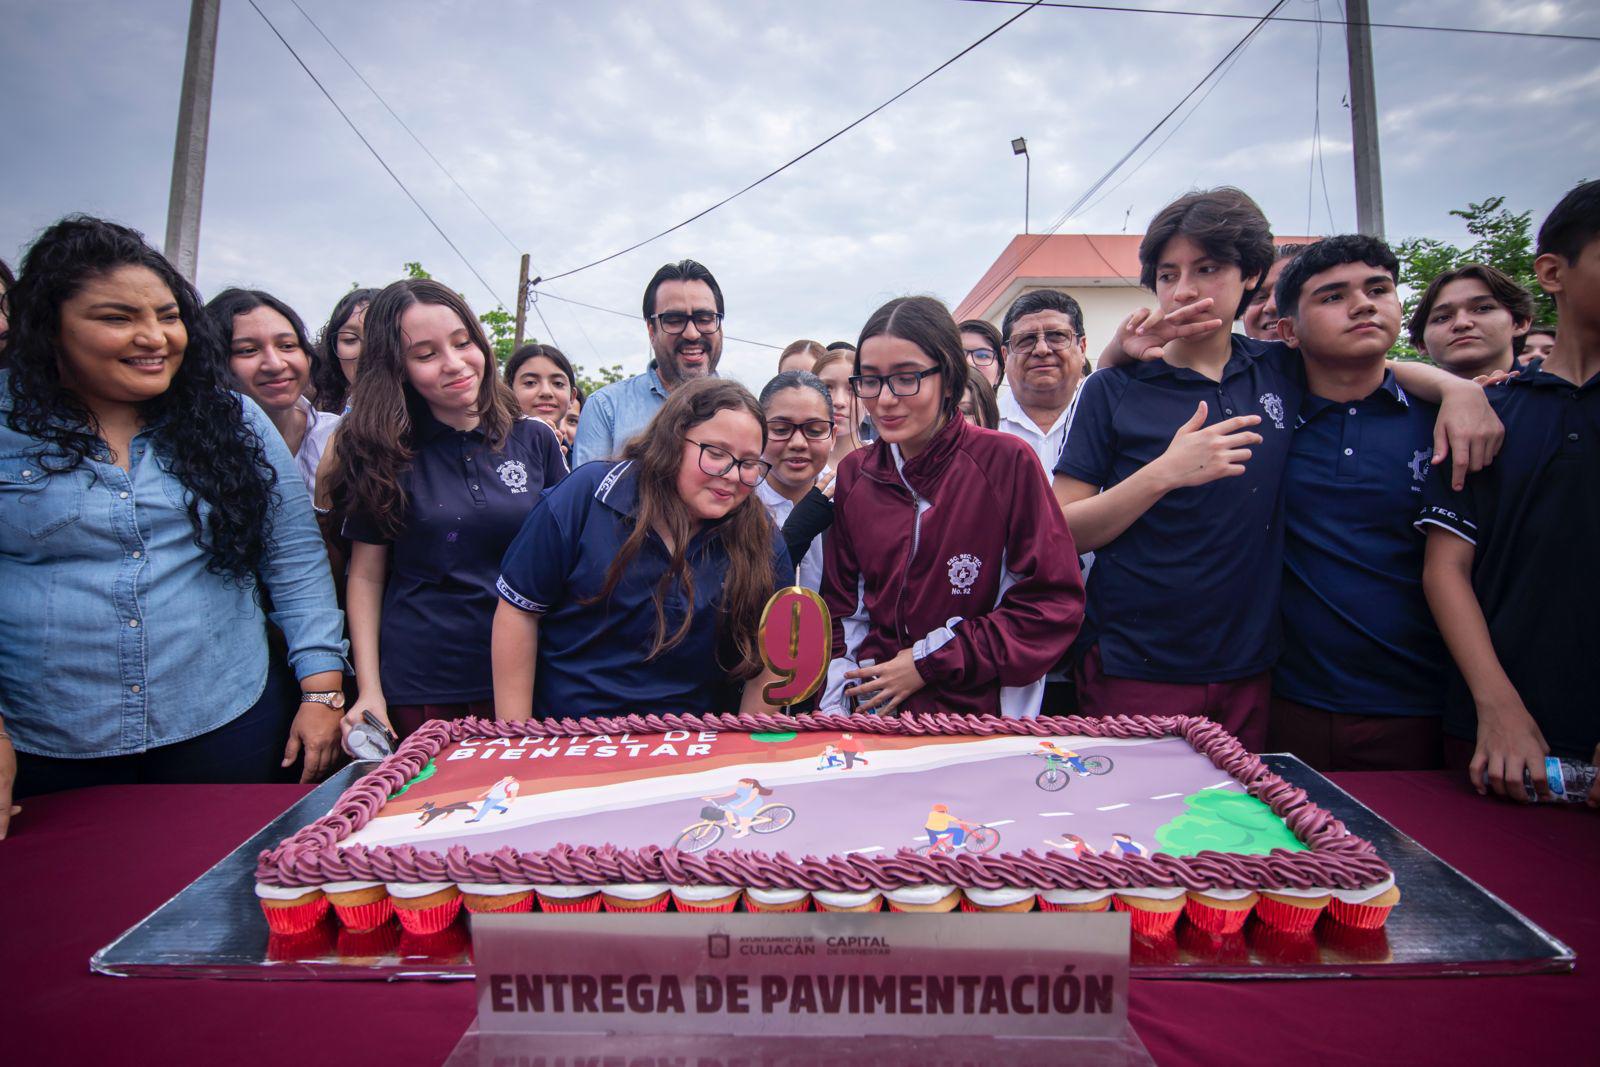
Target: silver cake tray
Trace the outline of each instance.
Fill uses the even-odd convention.
[[[1183,923],[1176,935],[1155,943],[1134,936],[1131,960],[1135,977],[1184,979],[1508,975],[1570,971],[1575,964],[1573,951],[1292,755],[1266,755],[1267,766],[1344,822],[1351,832],[1370,841],[1392,869],[1405,897],[1380,931],[1354,931],[1323,921],[1310,938],[1285,938],[1252,919],[1243,933],[1219,941]],[[113,976],[208,977],[265,980],[310,979],[464,979],[474,977],[466,918],[439,935],[423,939],[400,933],[393,921],[373,934],[353,935],[340,931],[331,916],[315,932],[290,939],[270,936],[253,892],[257,855],[328,812],[342,792],[374,765],[358,762],[339,771],[90,960],[93,971]]]

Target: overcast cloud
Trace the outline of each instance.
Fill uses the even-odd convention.
[[[298,308],[315,330],[350,284],[383,285],[416,259],[483,310],[514,294],[519,250],[547,277],[595,259],[689,216],[835,131],[1015,13],[1012,7],[944,0],[698,0],[674,3],[493,3],[482,0],[300,2],[519,247],[512,249],[424,155],[287,0],[256,0],[491,286],[490,296],[387,176],[245,0],[223,0],[197,283],[206,296],[231,283],[270,289]],[[874,119],[726,208],[654,244],[549,287],[567,297],[629,312],[634,320],[543,299],[530,329],[588,367],[616,361],[637,372],[647,358],[638,300],[658,264],[690,255],[712,268],[727,295],[729,335],[780,345],[797,338],[852,339],[872,308],[893,295],[925,291],[957,303],[1022,227],[1024,167],[1007,142],[1026,135],[1032,154],[1033,228],[1047,227],[1250,28],[1240,21],[1037,9]],[[0,0],[0,136],[5,158],[0,254],[13,264],[38,230],[68,211],[102,213],[163,239],[188,0]],[[1539,220],[1568,187],[1600,172],[1600,43],[1374,30],[1389,236],[1463,236],[1448,210],[1495,194]],[[1192,187],[1234,182],[1257,198],[1280,233],[1306,231],[1317,32],[1309,25],[1271,24],[1152,160],[1062,230],[1135,233],[1166,200]],[[1600,6],[1578,0],[1374,1],[1374,20],[1600,35]],[[1311,231],[1354,229],[1345,51],[1341,27],[1329,26],[1322,40],[1321,105],[1328,205],[1319,178],[1311,192]],[[772,372],[775,352],[729,340],[723,369],[757,387]],[[1293,0],[1285,13],[1340,18],[1338,0]],[[1207,10],[1262,14],[1269,0],[1213,0]]]

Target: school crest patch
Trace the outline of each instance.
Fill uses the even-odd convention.
[[[496,467],[496,472],[503,484],[513,493],[527,493],[528,475],[525,464],[518,460],[507,460]]]
[[[1421,491],[1421,485],[1425,482],[1428,475],[1432,453],[1430,449],[1422,449],[1414,452],[1413,457],[1409,464],[1410,471],[1415,483],[1412,487],[1413,491]]]
[[[1283,401],[1277,394],[1268,392],[1259,397],[1259,402],[1264,412],[1272,421],[1276,429],[1282,430],[1286,428],[1284,423],[1285,409]]]
[[[952,595],[970,595],[971,588],[977,580],[981,566],[981,560],[972,554],[962,553],[951,558],[948,562],[948,575],[952,588]]]

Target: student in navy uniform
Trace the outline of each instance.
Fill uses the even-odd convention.
[[[1595,635],[1600,632],[1600,337],[1600,181],[1590,181],[1567,193],[1539,230],[1535,270],[1542,287],[1556,299],[1561,329],[1554,350],[1538,370],[1518,375],[1487,390],[1507,429],[1505,448],[1491,467],[1468,479],[1464,490],[1451,491],[1441,480],[1429,481],[1418,526],[1427,533],[1425,590],[1459,672],[1450,687],[1444,723],[1447,764],[1467,766],[1476,789],[1527,800],[1522,778],[1526,771],[1540,796],[1548,796],[1545,755],[1600,760],[1600,658],[1595,651]],[[1587,799],[1600,807],[1599,783]]]
[[[765,711],[760,689],[775,676],[764,672],[756,637],[763,608],[775,590],[794,582],[787,550],[754,491],[771,468],[761,457],[766,435],[763,411],[748,391],[734,381],[703,379],[681,384],[617,459],[584,464],[539,503],[506,553],[496,585],[501,599],[494,618],[493,649],[496,717],[505,722],[537,717]]]
[[[1407,323],[1412,346],[1458,377],[1471,378],[1496,372],[1516,371],[1525,339],[1533,321],[1534,297],[1512,277],[1491,266],[1475,263],[1437,275],[1427,287]]]
[[[522,417],[510,390],[495,372],[494,357],[477,319],[457,293],[431,280],[408,279],[384,288],[367,309],[363,369],[355,382],[350,411],[335,438],[333,497],[349,502],[344,534],[352,540],[347,605],[359,694],[344,718],[348,728],[370,710],[403,737],[429,719],[492,714],[489,646],[499,561],[544,489],[567,474],[556,434],[546,422]]]
[[[1274,670],[1267,749],[1292,752],[1320,771],[1428,769],[1441,766],[1441,721],[1446,653],[1422,590],[1423,544],[1411,527],[1428,474],[1437,408],[1407,395],[1385,363],[1398,334],[1403,313],[1396,288],[1398,261],[1384,241],[1364,235],[1345,235],[1310,246],[1281,275],[1274,298],[1283,338],[1302,354],[1308,389],[1296,421],[1285,476],[1284,574],[1281,601],[1283,652]]]
[[[1251,199],[1235,188],[1187,194],[1157,214],[1141,243],[1142,282],[1160,298],[1158,312],[1138,311],[1121,325],[1101,359],[1110,372],[1091,375],[1080,391],[1065,447],[1056,467],[1055,490],[1080,551],[1097,551],[1088,586],[1087,649],[1077,672],[1080,704],[1084,714],[1185,714],[1211,716],[1257,752],[1265,740],[1272,666],[1280,649],[1278,601],[1282,569],[1282,487],[1294,418],[1305,392],[1299,358],[1280,342],[1261,342],[1227,332],[1221,315],[1237,318],[1274,258],[1268,222]],[[1431,367],[1394,368],[1406,387],[1432,401],[1444,398],[1439,425],[1450,428],[1460,478],[1470,460],[1482,461],[1499,430],[1478,388]]]

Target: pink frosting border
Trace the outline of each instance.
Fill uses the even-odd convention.
[[[509,723],[475,719],[429,722],[340,797],[330,812],[259,856],[256,874],[261,883],[290,887],[349,881],[602,885],[610,883],[664,882],[833,891],[885,890],[930,883],[987,889],[1009,886],[1040,889],[1231,888],[1253,890],[1287,888],[1363,889],[1392,876],[1370,843],[1349,833],[1341,821],[1311,802],[1304,791],[1276,775],[1218,724],[1200,717],[1066,717],[1025,720],[940,713],[891,717],[825,714],[654,715]],[[956,855],[922,856],[907,848],[890,855],[811,856],[765,855],[715,850],[689,856],[654,846],[633,850],[604,845],[565,846],[524,853],[507,847],[479,854],[457,845],[444,854],[410,846],[338,847],[448,743],[467,738],[507,738],[661,732],[684,729],[752,732],[837,731],[878,734],[1064,735],[1116,738],[1181,737],[1278,814],[1309,850],[1243,856],[1203,850],[1194,856],[1077,857],[1031,850],[994,856]]]

